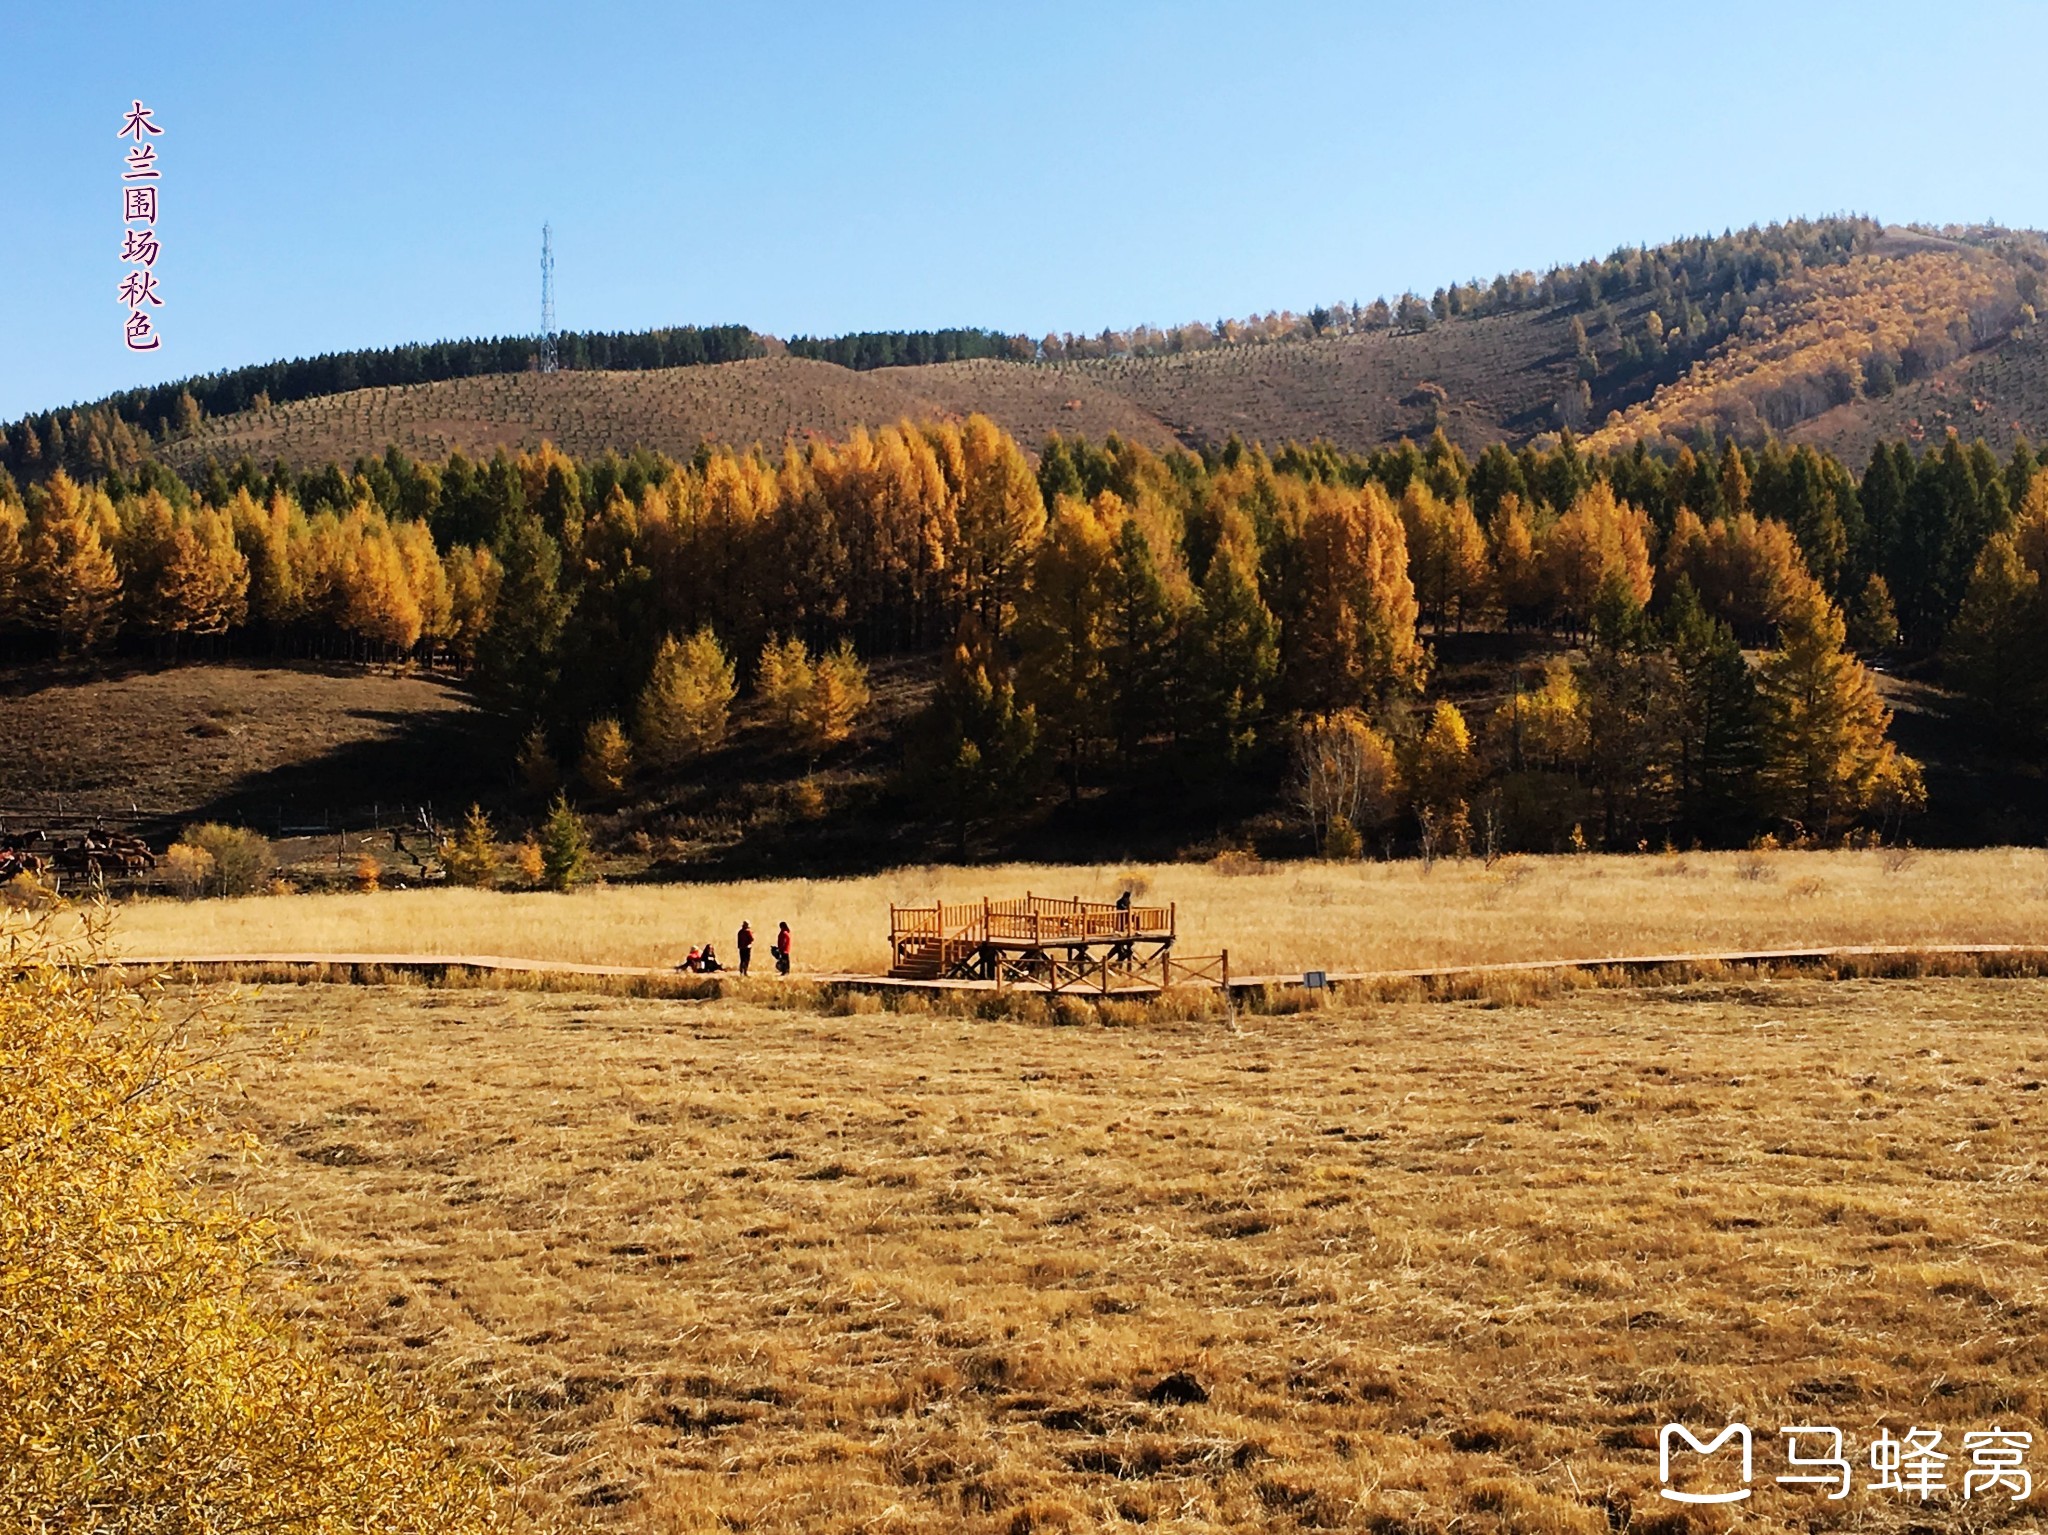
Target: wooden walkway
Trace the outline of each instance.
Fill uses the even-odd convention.
[[[2048,967],[2048,941],[2040,944],[1907,944],[1823,945],[1730,951],[1608,956],[1454,964],[1383,970],[1333,970],[1322,973],[1331,988],[1405,981],[1442,983],[1460,979],[1579,970],[1631,974],[1720,967],[1811,966],[1858,960],[2036,958]],[[738,979],[734,969],[699,978],[673,968],[609,965],[490,955],[284,952],[251,952],[184,956],[126,955],[103,963],[149,972],[195,972],[272,969],[330,973],[345,970],[350,981],[373,981],[388,976],[511,975],[612,980]],[[910,979],[855,972],[799,973],[791,979],[825,987],[864,991],[995,992],[999,983],[984,979]],[[1302,972],[1230,976],[1229,991],[1239,995],[1275,988],[1301,988],[1308,979]],[[1159,995],[1157,983],[1113,985],[1106,996],[1133,999]],[[1000,989],[1024,993],[1048,990],[1041,984],[1012,981]],[[1085,998],[1106,994],[1095,988],[1069,987],[1064,994]],[[749,979],[773,982],[773,967],[764,967]]]

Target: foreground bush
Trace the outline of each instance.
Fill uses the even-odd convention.
[[[339,1366],[285,1323],[256,1276],[272,1250],[271,1228],[222,1199],[203,1197],[184,1169],[207,1113],[222,1037],[165,1022],[147,1002],[108,980],[56,962],[42,920],[0,915],[0,943],[15,959],[0,981],[0,1530],[153,1531],[473,1531],[494,1524],[486,1491],[446,1452],[434,1421]]]

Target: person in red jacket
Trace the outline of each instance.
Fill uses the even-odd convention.
[[[778,975],[787,975],[790,970],[791,942],[791,932],[788,924],[785,920],[780,925],[772,950]]]
[[[736,937],[739,974],[743,977],[749,973],[754,936],[750,923],[743,920]]]

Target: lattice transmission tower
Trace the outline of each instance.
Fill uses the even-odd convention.
[[[550,375],[558,370],[558,356],[554,309],[553,280],[554,261],[551,245],[551,226],[544,222],[541,258],[541,328],[539,362],[539,372]]]

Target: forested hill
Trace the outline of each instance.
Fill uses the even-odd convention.
[[[1878,438],[1937,442],[1951,429],[2003,451],[2018,437],[2048,438],[2048,337],[2037,323],[2048,239],[1990,226],[1928,230],[1833,217],[1624,250],[1576,265],[1450,284],[1433,293],[1161,328],[1033,338],[970,330],[776,340],[736,326],[563,339],[564,373],[538,376],[530,338],[448,343],[264,365],[25,418],[5,429],[4,464],[21,480],[127,472],[152,455],[192,472],[207,460],[347,464],[395,445],[420,458],[534,448],[547,439],[582,457],[645,448],[684,458],[705,441],[773,443],[905,418],[987,414],[1034,450],[1050,434],[1119,435],[1154,446],[1323,440],[1360,452],[1441,430],[1470,452],[1497,441],[1520,446],[1568,427],[1598,447],[1778,435],[1861,461]]]

